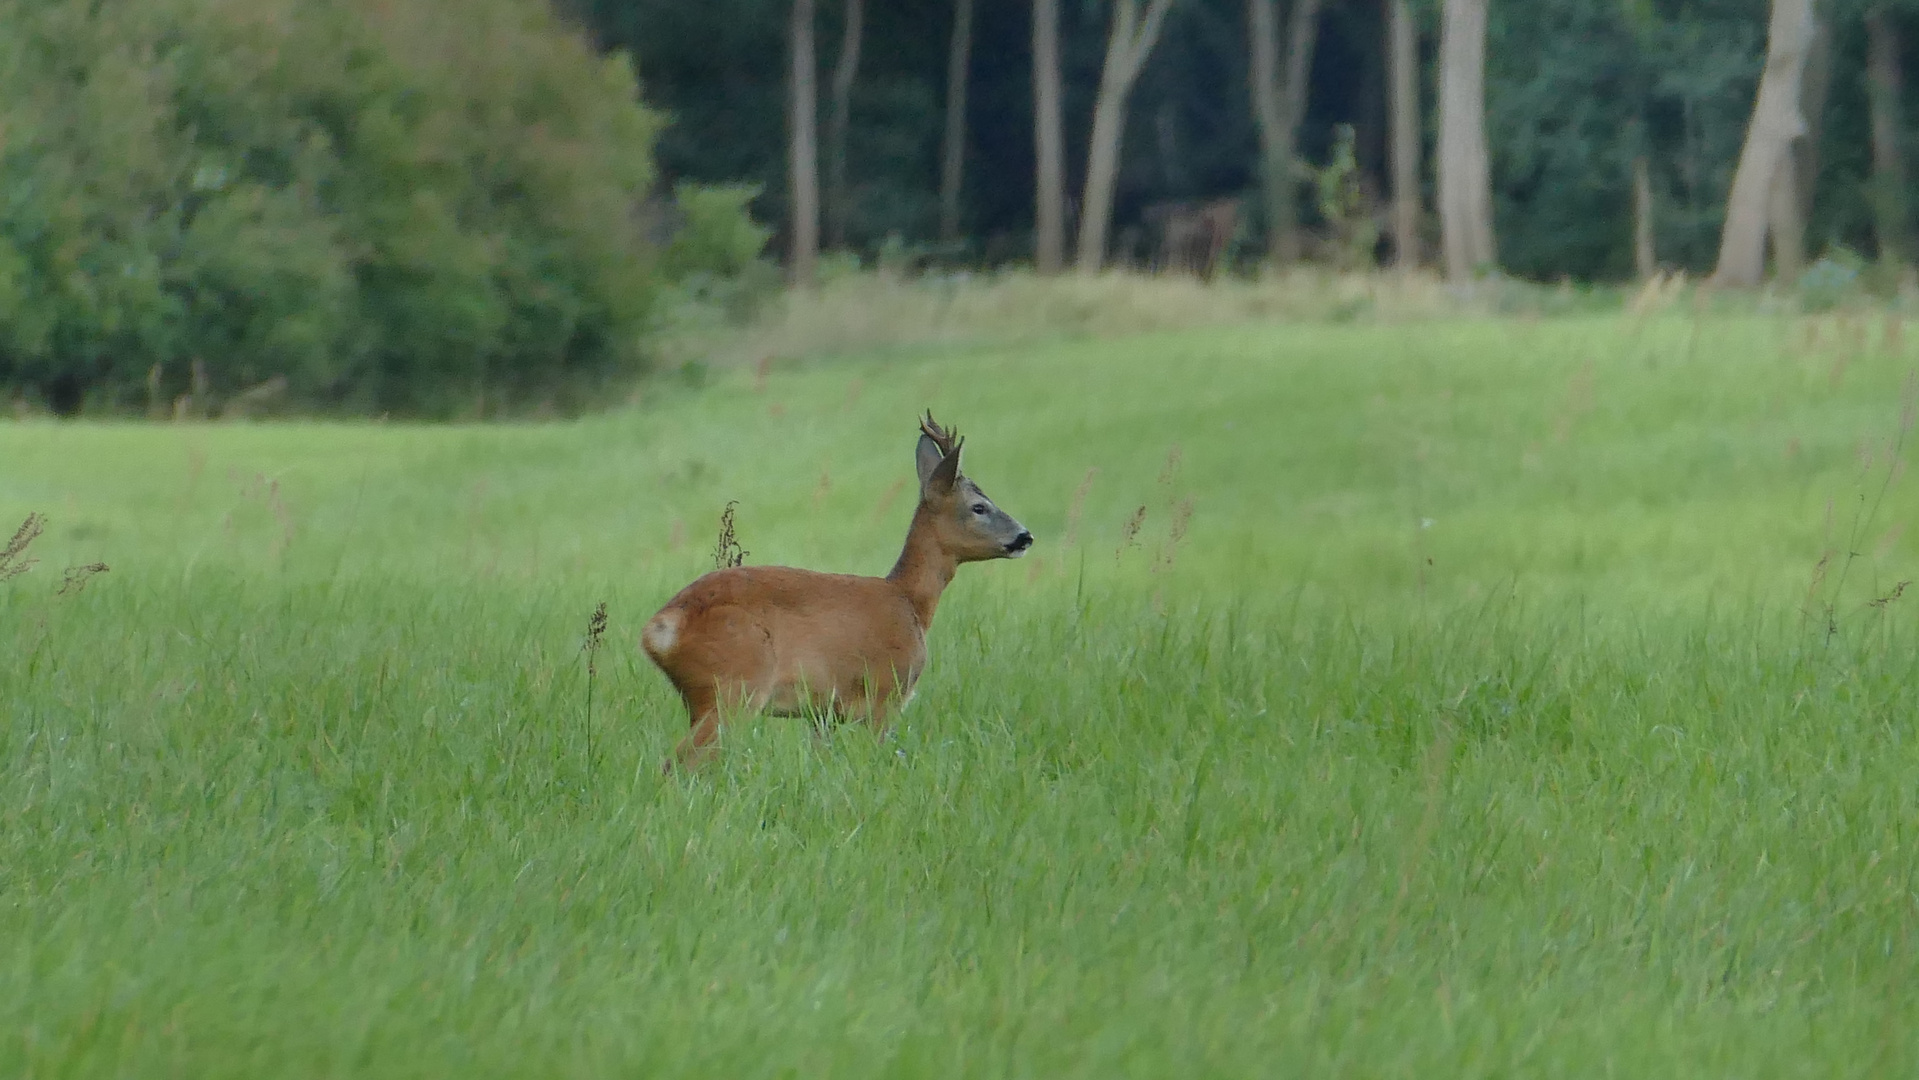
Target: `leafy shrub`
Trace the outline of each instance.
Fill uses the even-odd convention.
[[[1335,269],[1346,271],[1371,267],[1380,234],[1360,182],[1360,171],[1356,156],[1356,135],[1352,124],[1336,124],[1334,144],[1326,166],[1300,165],[1301,171],[1310,177],[1317,189],[1318,209],[1334,240],[1332,259]]]
[[[1803,309],[1808,312],[1821,312],[1831,310],[1862,291],[1861,272],[1865,265],[1864,259],[1844,247],[1835,246],[1802,272],[1796,284]]]
[[[657,272],[633,207],[652,182],[656,118],[642,107],[625,58],[602,59],[539,0],[120,0],[0,0],[0,284],[0,390],[118,406],[195,391],[218,398],[282,377],[290,397],[308,407],[424,413],[491,412],[514,400],[566,402],[640,368]]]
[[[675,187],[676,230],[661,256],[661,268],[668,277],[676,281],[696,274],[735,279],[751,271],[773,233],[750,218],[749,204],[760,196],[761,186],[752,184],[706,185],[682,183]]]

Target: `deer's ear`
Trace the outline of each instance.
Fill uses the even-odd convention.
[[[940,495],[950,494],[959,478],[960,453],[964,442],[954,447],[951,453],[937,460],[929,472],[922,471],[922,493]],[[926,460],[923,452],[920,461]]]
[[[925,490],[933,473],[941,463],[943,455],[937,443],[929,435],[922,434],[918,439],[916,451],[916,465],[920,486]]]

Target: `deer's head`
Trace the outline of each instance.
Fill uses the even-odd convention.
[[[972,481],[959,471],[963,438],[936,423],[929,412],[922,421],[915,459],[920,483],[920,513],[927,515],[941,547],[961,563],[1022,556],[1033,544],[1032,534],[999,507]]]

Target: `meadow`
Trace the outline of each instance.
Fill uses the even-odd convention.
[[[580,421],[518,424],[0,422],[0,539],[31,511],[47,516],[30,571],[0,583],[0,1064],[5,1076],[373,1077],[1896,1076],[1919,1060],[1919,591],[1919,495],[1905,476],[1919,342],[1882,314],[1620,314],[1337,325],[1261,324],[1005,345],[916,347],[651,383],[630,406]],[[711,562],[720,512],[732,500],[748,562],[884,573],[910,516],[914,416],[925,407],[966,434],[966,471],[1039,537],[1031,558],[964,568],[941,607],[919,696],[889,739],[774,717],[729,728],[721,760],[694,776],[659,775],[685,716],[635,643],[643,619]],[[610,615],[602,649],[582,649],[597,604]]]

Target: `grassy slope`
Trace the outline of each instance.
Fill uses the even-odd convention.
[[[1912,488],[1887,481],[1906,351],[1783,320],[1633,324],[1598,320],[1245,330],[845,363],[680,393],[582,424],[514,427],[0,425],[0,521],[47,512],[42,566],[0,593],[0,1071],[12,1075],[906,1075],[1591,1074],[1884,1075],[1913,1060],[1919,673],[1910,603],[1866,604],[1919,571]],[[882,571],[905,524],[913,410],[928,403],[968,434],[968,471],[1042,538],[1037,559],[964,571],[934,628],[934,665],[897,740],[882,746],[854,730],[817,742],[794,720],[736,729],[723,765],[690,782],[653,774],[684,721],[632,643],[644,615],[706,564],[719,505],[734,498],[751,561]],[[611,606],[588,762],[579,632],[596,600]],[[54,597],[58,566],[101,558],[114,568],[77,595]],[[1168,559],[1173,519],[1190,499],[1191,529]],[[1837,633],[1801,612],[1836,602]]]

